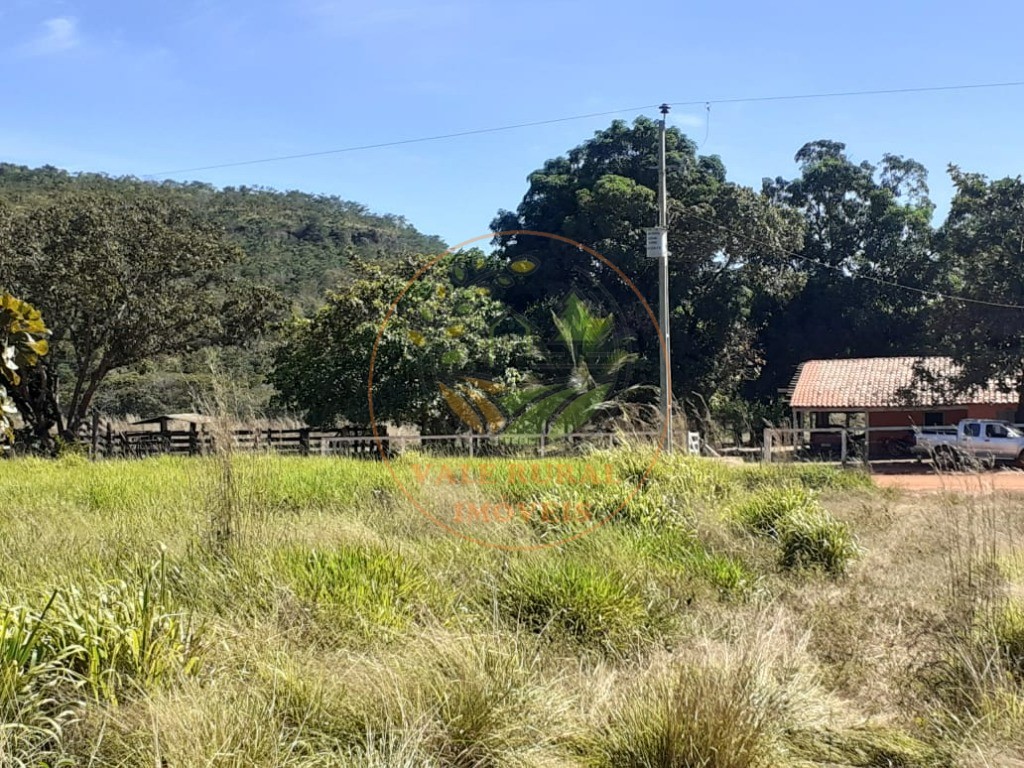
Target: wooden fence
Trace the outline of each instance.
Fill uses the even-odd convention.
[[[88,445],[92,458],[139,458],[164,454],[197,456],[216,452],[221,447],[217,441],[231,440],[230,450],[246,452],[264,451],[288,455],[327,455],[380,458],[382,446],[387,455],[397,455],[409,449],[443,455],[480,456],[548,456],[571,454],[594,448],[608,448],[632,441],[655,441],[658,433],[638,432],[627,436],[620,433],[579,433],[552,435],[537,434],[461,435],[382,435],[377,437],[367,430],[349,428],[319,430],[307,427],[286,429],[270,428],[253,428],[235,429],[228,432],[209,430],[193,423],[186,429],[115,430],[110,423],[83,427],[82,442]]]
[[[133,430],[115,430],[109,423],[102,427],[84,429],[83,441],[89,445],[90,455],[96,458],[142,457],[165,454],[182,455],[202,455],[216,452],[221,447],[217,441],[231,440],[230,449],[238,451],[271,451],[276,453],[296,455],[319,455],[327,452],[344,455],[379,455],[379,447],[372,433],[352,429],[318,430],[307,427],[287,429],[271,428],[247,428],[213,432],[193,423],[189,429]]]

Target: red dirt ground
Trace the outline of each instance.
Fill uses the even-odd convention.
[[[902,462],[881,463],[873,468],[873,478],[876,484],[882,487],[894,487],[912,491],[933,492],[987,493],[1000,492],[1024,492],[1024,471],[1012,469],[999,469],[975,473],[936,473],[930,463]]]

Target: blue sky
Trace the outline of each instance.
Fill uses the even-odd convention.
[[[3,107],[0,111],[0,161],[140,176],[175,169],[337,148],[671,101],[1024,80],[1019,31],[1024,25],[1024,4],[985,2],[762,3],[523,0],[513,3],[454,0],[420,3],[409,0],[219,0],[148,3],[122,0],[0,0],[0,65],[3,75]],[[804,142],[822,137],[846,142],[853,159],[877,161],[885,151],[910,156],[928,167],[933,197],[944,211],[950,192],[944,169],[949,162],[994,176],[1018,175],[1024,162],[1020,125],[1024,88],[765,103],[712,104],[709,126],[703,106],[675,110],[671,118],[710,153],[722,156],[731,179],[759,187],[761,177],[795,174],[794,154]],[[419,228],[454,243],[484,233],[498,207],[514,208],[525,190],[527,174],[611,122],[604,117],[492,134],[345,154],[175,175],[223,185],[259,185],[334,194],[407,218]]]

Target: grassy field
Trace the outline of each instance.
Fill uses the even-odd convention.
[[[90,463],[80,459],[0,461],[0,764],[100,766],[553,766],[693,768],[1024,765],[1024,564],[1022,503],[1009,495],[912,495],[874,488],[866,475],[820,467],[744,467],[697,459],[659,460],[636,494],[650,456],[622,450],[564,462],[446,461],[406,457],[393,466],[350,460],[259,456]],[[584,511],[575,517],[535,513],[547,509]],[[623,507],[606,525],[593,521]]]

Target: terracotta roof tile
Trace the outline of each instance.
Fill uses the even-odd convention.
[[[942,394],[942,384],[951,380],[959,368],[948,357],[889,357],[806,361],[801,365],[790,398],[791,408],[829,408],[840,410],[875,408],[904,407],[911,403],[924,406],[957,405],[972,403],[1001,404],[1017,404],[1017,394],[1001,392],[993,385],[965,395],[952,396]],[[939,386],[929,386],[914,380],[915,365],[920,365],[934,377]]]

